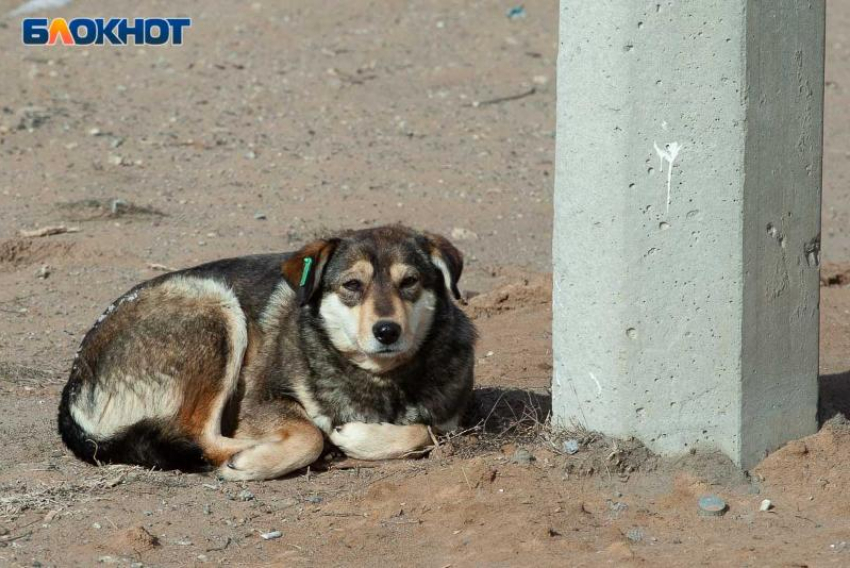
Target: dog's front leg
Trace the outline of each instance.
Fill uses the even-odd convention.
[[[381,423],[350,422],[335,428],[330,435],[331,442],[343,451],[348,457],[364,460],[375,460],[396,459],[406,457],[412,453],[423,449],[432,443],[431,433],[426,425],[420,424],[400,425]]]

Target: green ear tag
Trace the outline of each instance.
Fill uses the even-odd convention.
[[[305,257],[303,260],[304,264],[300,284],[301,287],[305,286],[308,278],[309,274],[313,261],[312,257]]]

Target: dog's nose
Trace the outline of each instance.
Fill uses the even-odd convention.
[[[396,342],[399,338],[401,334],[401,326],[395,322],[389,321],[379,321],[372,327],[373,334],[379,342],[385,345],[390,345]]]

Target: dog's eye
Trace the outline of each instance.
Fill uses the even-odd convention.
[[[343,283],[342,286],[346,289],[352,292],[359,292],[363,289],[363,284],[358,280],[352,279]]]
[[[412,287],[419,283],[419,278],[415,276],[408,276],[403,279],[399,284],[400,288],[404,289]]]

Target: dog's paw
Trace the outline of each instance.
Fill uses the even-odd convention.
[[[373,459],[383,459],[376,456],[380,443],[382,425],[359,422],[350,422],[334,428],[329,437],[332,443],[344,452],[349,457],[366,460]]]
[[[419,449],[428,443],[429,439],[427,428],[423,425],[408,425],[402,426],[385,423],[375,424],[376,423],[350,422],[334,428],[330,435],[331,442],[339,448],[348,456],[352,458],[366,460],[377,460],[402,458],[410,452]]]
[[[216,474],[219,479],[230,481],[248,481],[269,479],[269,472],[266,468],[262,467],[262,461],[257,459],[259,454],[263,453],[261,449],[257,449],[264,444],[261,444],[233,454],[227,462],[218,468]]]
[[[270,443],[262,443],[234,454],[217,472],[218,477],[228,481],[247,481],[272,479],[284,475],[297,468],[288,466],[298,465],[293,463],[281,454],[281,444],[272,442]]]
[[[282,440],[266,441],[233,454],[230,458],[217,472],[220,478],[231,481],[265,480],[280,477],[310,465],[320,456],[324,445],[324,440],[319,432],[311,426],[308,429]]]

